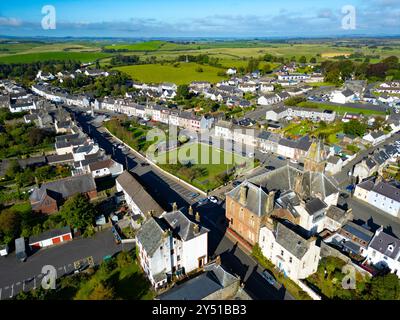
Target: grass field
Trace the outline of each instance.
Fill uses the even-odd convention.
[[[153,158],[159,166],[180,178],[205,191],[213,190],[222,184],[217,176],[222,175],[236,166],[237,168],[236,173],[242,173],[247,171],[254,167],[254,163],[252,159],[246,158],[205,144],[194,143],[190,144],[186,144],[177,149],[158,154]],[[185,174],[187,166],[202,173],[196,177],[192,180]],[[174,166],[175,163],[180,163],[184,169]],[[190,162],[190,166],[184,164]]]
[[[172,82],[178,84],[187,84],[193,81],[207,81],[215,83],[225,78],[225,77],[218,76],[218,72],[225,71],[222,69],[205,65],[201,65],[194,63],[180,63],[178,67],[175,67],[171,64],[164,64],[166,65],[156,64],[137,65],[120,67],[114,68],[130,75],[134,79],[148,83],[153,83]],[[196,71],[197,68],[202,68],[203,72]]]
[[[160,41],[148,41],[150,42],[145,42],[130,44],[114,44],[106,46],[105,45],[105,49],[123,50],[136,51],[156,51],[160,49],[165,43],[166,42]]]
[[[45,52],[35,53],[21,54],[0,56],[0,63],[5,63],[9,64],[14,63],[30,63],[39,61],[54,60],[75,60],[83,62],[93,62],[98,59],[104,58],[110,55],[98,52],[71,52],[63,51],[61,52]]]
[[[321,103],[316,103],[310,102],[306,101],[308,102],[302,102],[298,104],[299,107],[310,108],[314,108],[326,110],[330,110],[334,111],[338,114],[342,115],[348,112],[350,113],[354,113],[358,114],[362,113],[364,115],[385,115],[386,113],[382,111],[377,111],[368,109],[364,109],[354,108],[346,106],[337,106]]]

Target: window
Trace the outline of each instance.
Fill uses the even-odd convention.
[[[230,224],[233,225],[233,218],[230,219]]]
[[[281,249],[281,255],[283,258],[284,253],[283,249],[282,251]]]
[[[292,263],[293,261],[292,257],[289,258],[289,263]]]
[[[163,248],[163,246],[160,246],[160,250],[164,249]]]
[[[180,255],[177,255],[177,261],[180,261]]]
[[[174,253],[174,249],[171,250],[171,255],[175,254]]]

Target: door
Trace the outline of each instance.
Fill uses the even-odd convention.
[[[65,235],[62,236],[63,241],[67,241],[71,240],[71,235],[69,234]]]

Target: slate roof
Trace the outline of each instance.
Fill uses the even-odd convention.
[[[151,256],[155,253],[160,246],[161,246],[164,233],[164,231],[154,218],[150,218],[145,222],[137,233],[136,237],[138,241],[143,247],[148,255]]]
[[[398,202],[400,202],[400,189],[392,184],[391,184],[387,182],[381,181],[374,186],[373,191],[375,191],[377,193],[387,197]]]
[[[85,193],[96,190],[96,185],[94,180],[91,174],[82,175],[70,177],[46,183],[45,183],[39,188],[35,188],[30,197],[30,200],[32,203],[41,202],[45,194],[49,194],[56,200],[66,199],[78,193]]]
[[[263,189],[256,185],[248,181],[244,181],[238,186],[226,194],[237,202],[239,202],[240,198],[240,191],[242,186],[247,187],[247,193],[246,202],[244,206],[245,207],[255,214],[261,217],[265,214],[265,204],[267,197],[267,193]]]
[[[348,89],[347,89],[343,91],[342,90],[342,94],[346,97],[348,97],[354,95],[354,92],[352,90]]]
[[[306,211],[311,215],[313,215],[319,212],[327,207],[327,206],[324,202],[317,198],[314,198],[306,203],[305,206]]]
[[[133,200],[143,213],[146,214],[150,211],[153,211],[153,214],[157,216],[164,212],[164,211],[158,203],[144,188],[128,171],[124,171],[116,180],[121,186],[125,191]]]
[[[395,259],[397,258],[399,262],[400,260],[400,240],[388,234],[383,231],[381,231],[376,233],[376,234],[371,241],[369,245],[369,246],[375,250],[380,252],[390,258]],[[389,246],[393,246],[393,250],[389,250]]]
[[[303,198],[312,198],[320,195],[325,198],[332,194],[339,192],[336,183],[329,177],[322,173],[305,171],[296,168],[289,165],[287,165],[249,179],[250,182],[257,186],[261,186],[268,191],[274,190],[282,192],[290,190],[294,190],[296,176],[300,174],[302,177],[302,184]]]
[[[194,228],[196,224],[190,220],[180,211],[173,211],[171,212],[166,212],[162,214],[161,218],[167,222],[169,227],[172,228],[173,233],[181,239],[185,241],[188,241],[196,237],[205,233],[209,232],[209,230],[203,227],[199,227],[199,233],[195,233]]]
[[[199,233],[195,233],[194,227],[196,224],[187,218],[180,210],[176,211],[163,213],[160,217],[150,217],[143,225],[137,234],[137,238],[149,256],[153,255],[161,245],[164,236],[168,230],[171,230],[174,238],[178,238],[184,241],[188,241],[210,231],[207,228],[199,227]]]
[[[329,218],[342,224],[346,221],[347,217],[346,212],[336,206],[330,206],[326,212],[326,216]]]
[[[40,234],[35,236],[29,237],[29,244],[32,244],[41,241],[53,238],[59,236],[67,234],[71,232],[71,228],[68,226],[66,226],[62,228],[49,230],[44,232]]]
[[[205,272],[196,277],[189,280],[180,285],[174,287],[165,293],[158,296],[158,300],[201,300],[218,291],[232,284],[240,279],[232,275],[225,270],[219,265],[213,264],[204,267]]]
[[[275,232],[275,236],[276,242],[297,258],[301,260],[307,252],[309,248],[309,242],[301,236],[283,224],[278,221]]]

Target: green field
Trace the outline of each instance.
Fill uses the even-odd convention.
[[[166,42],[160,41],[148,41],[150,42],[145,42],[130,44],[114,44],[103,47],[106,49],[122,50],[135,51],[156,51],[160,49],[163,45]]]
[[[160,167],[180,178],[205,191],[211,191],[224,183],[218,177],[231,170],[236,166],[236,170],[234,174],[239,174],[247,171],[254,167],[254,163],[252,159],[246,158],[205,144],[195,143],[190,143],[184,145],[177,149],[155,155],[153,159]],[[194,172],[188,171],[191,170],[199,174],[191,178],[190,175]]]
[[[354,113],[358,114],[362,113],[364,115],[385,115],[386,113],[382,111],[377,111],[368,109],[364,109],[354,108],[346,106],[340,106],[332,105],[321,103],[316,103],[310,102],[306,101],[308,102],[302,102],[298,104],[299,107],[310,108],[314,108],[326,110],[330,110],[334,111],[338,114],[342,115],[348,112],[349,113]]]
[[[180,63],[178,67],[175,67],[171,64],[155,64],[137,65],[117,67],[116,69],[126,73],[136,80],[148,83],[153,83],[172,82],[178,84],[187,84],[193,81],[207,81],[215,83],[224,79],[225,77],[218,76],[218,72],[225,71],[222,69],[205,65],[201,65],[194,63]],[[197,68],[202,68],[203,72],[196,71]]]
[[[102,53],[98,52],[69,52],[63,51],[61,52],[45,52],[24,54],[8,55],[0,56],[0,63],[5,63],[9,64],[14,63],[29,63],[41,61],[56,60],[75,60],[83,62],[94,62],[95,60],[107,57],[109,54]]]

